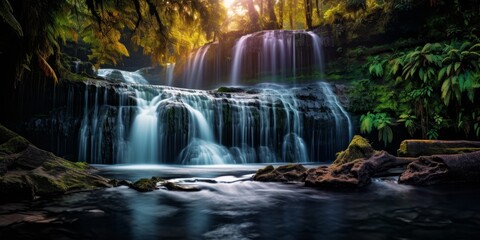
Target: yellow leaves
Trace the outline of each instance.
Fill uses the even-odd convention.
[[[115,46],[115,50],[120,54],[124,56],[129,57],[129,53],[127,49],[124,44],[120,43],[121,42],[116,42],[114,46]]]
[[[38,55],[39,65],[40,68],[46,77],[49,77],[53,79],[55,83],[58,83],[58,79],[55,72],[51,66],[48,63],[42,56]]]

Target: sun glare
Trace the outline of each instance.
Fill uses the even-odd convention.
[[[224,5],[227,10],[227,14],[229,18],[230,17],[234,15],[234,12],[232,8],[233,2],[236,0],[224,0],[223,3],[224,1]]]

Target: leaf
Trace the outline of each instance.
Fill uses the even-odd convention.
[[[440,81],[444,76],[446,71],[446,68],[444,67],[441,69],[440,70],[438,75],[438,79],[436,80]]]
[[[23,35],[22,27],[13,14],[13,10],[8,0],[1,0],[0,3],[0,15],[1,19],[9,25],[15,32],[19,37],[22,37]]]
[[[455,71],[457,71],[461,65],[461,62],[456,62],[454,68]]]
[[[361,121],[361,125],[360,127],[361,133],[370,133],[372,129],[373,125],[373,118],[369,115],[373,115],[369,113],[366,115],[362,115],[360,121]]]
[[[54,81],[54,83],[58,83],[58,79],[55,72],[51,66],[48,63],[42,56],[38,55],[39,65],[40,68],[43,72],[46,77],[49,77],[53,79]]]
[[[122,43],[118,42],[116,42],[115,45],[115,50],[119,52],[121,54],[127,57],[129,57],[129,53],[126,47]]]
[[[443,82],[441,89],[441,97],[443,100],[445,105],[448,107],[451,96],[450,81],[451,80],[447,79]]]

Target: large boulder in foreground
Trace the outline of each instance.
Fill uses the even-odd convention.
[[[259,169],[255,175],[254,174],[253,180],[257,181],[270,182],[303,182],[307,175],[307,169],[303,165],[299,164],[290,164],[281,166],[274,168],[271,164],[262,169]]]
[[[306,178],[305,183],[306,186],[333,188],[341,188],[362,187],[367,185],[371,182],[371,178],[376,174],[387,170],[391,168],[405,165],[411,162],[407,159],[400,159],[384,151],[375,151],[375,154],[368,158],[361,158],[339,165],[322,166],[315,169],[310,169]]]
[[[405,172],[403,172],[399,178],[399,183],[415,185],[429,185],[447,183],[480,183],[480,151],[462,154],[442,155],[424,156],[409,164]]]
[[[398,158],[384,151],[378,151],[373,149],[368,140],[356,134],[352,140],[347,149],[337,154],[336,160],[330,166],[322,166],[315,169],[309,169],[305,182],[306,186],[333,188],[350,187],[363,187],[371,182],[371,178],[377,174],[387,171],[391,168],[403,166],[411,162],[411,159],[405,158]]]
[[[37,196],[48,196],[60,194],[78,190],[87,190],[102,187],[109,187],[108,179],[102,177],[93,173],[94,169],[85,163],[74,163],[58,157],[51,153],[37,148],[22,137],[0,125],[0,201],[30,200]]]
[[[415,139],[413,140],[405,140],[401,142],[400,147],[397,151],[397,155],[400,157],[415,157],[437,155],[454,154],[467,153],[471,152],[480,151],[480,141],[473,141],[457,140],[453,141],[439,140],[423,140]]]

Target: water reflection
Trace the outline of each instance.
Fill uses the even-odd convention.
[[[194,185],[203,190],[196,192],[178,192],[161,189],[146,193],[140,193],[126,187],[121,187],[69,195],[58,198],[40,200],[29,203],[0,205],[0,239],[18,238],[25,239],[49,238],[54,239],[240,239],[445,239],[474,239],[479,235],[480,213],[480,188],[473,186],[448,186],[419,188],[397,184],[395,178],[377,179],[369,186],[362,189],[328,191],[304,187],[300,184],[261,183],[247,180],[259,166],[254,165],[233,166],[187,167],[163,166],[151,169],[104,168],[103,173],[111,177],[128,176],[133,179],[154,176],[163,176],[180,184]],[[43,216],[43,222],[19,222],[8,224],[5,216],[27,214],[38,217]],[[45,219],[55,219],[47,223]],[[179,178],[171,178],[174,174]]]

